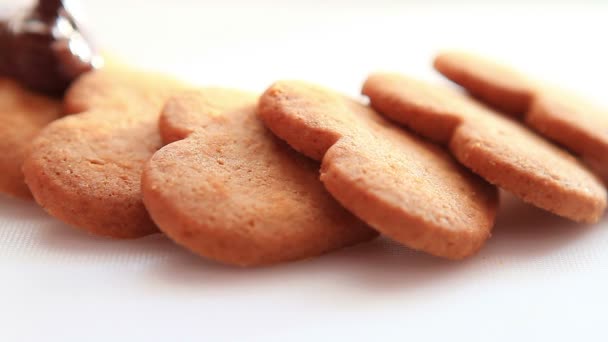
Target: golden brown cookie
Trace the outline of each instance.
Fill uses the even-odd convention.
[[[183,91],[169,99],[165,104],[161,112],[159,123],[159,128],[164,145],[177,141],[185,139],[196,130],[204,128],[206,123],[209,123],[210,117],[216,117],[221,115],[228,111],[244,107],[255,102],[257,98],[249,92],[226,88],[213,88],[210,87],[198,90]]]
[[[144,164],[162,144],[158,130],[158,118],[163,104],[170,95],[184,86],[170,78],[159,75],[133,71],[123,68],[100,70],[85,74],[70,87],[64,99],[65,112],[78,113],[58,120],[47,126],[33,142],[32,149],[23,167],[26,181],[38,203],[52,215],[67,223],[95,234],[118,238],[134,238],[157,232],[143,205],[140,188],[141,174]]]
[[[380,232],[405,245],[434,255],[458,260],[475,253],[489,237],[494,221],[497,203],[497,192],[495,188],[460,166],[442,148],[424,141],[386,121],[367,106],[320,87],[297,81],[280,81],[271,86],[260,99],[257,111],[267,127],[297,150],[310,157],[322,161],[321,179],[328,191],[346,208]]]
[[[0,192],[22,198],[31,198],[31,194],[24,181],[24,177],[21,168],[27,153],[28,147],[32,140],[44,126],[61,116],[61,105],[59,101],[45,96],[34,93],[9,78],[0,78]]]
[[[572,94],[534,81],[502,65],[474,55],[457,52],[447,52],[437,56],[434,63],[436,69],[453,81],[461,85],[472,94],[491,105],[503,110],[524,120],[526,124],[542,135],[558,143],[581,157],[604,181],[608,184],[608,110],[599,108]]]
[[[373,107],[391,119],[404,125],[424,136],[447,145],[456,158],[463,164],[490,182],[515,194],[525,201],[559,215],[576,221],[598,222],[606,206],[606,191],[596,177],[572,156],[538,136],[513,120],[504,117],[466,96],[446,87],[436,86],[395,74],[379,73],[370,76],[364,84],[362,92],[369,97]]]
[[[198,254],[224,263],[245,266],[261,265],[311,257],[373,238],[378,234],[346,211],[326,192],[318,178],[318,164],[302,156],[270,133],[255,115],[256,97],[237,91],[222,89],[208,89],[182,94],[169,100],[162,115],[160,128],[167,142],[179,140],[162,148],[147,163],[142,179],[144,201],[153,219],[164,233],[179,244]]]

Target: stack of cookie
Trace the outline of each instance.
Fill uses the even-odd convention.
[[[600,179],[608,182],[608,114],[506,68],[465,53],[445,53],[435,58],[436,69],[468,91],[472,96],[452,88],[424,83],[398,74],[380,73],[369,76],[361,90],[370,100],[369,106],[324,88],[299,81],[277,81],[260,96],[233,89],[195,88],[168,77],[111,65],[101,68],[90,59],[89,67],[71,74],[75,80],[59,100],[48,97],[11,72],[0,78],[1,159],[0,191],[20,197],[31,196],[52,216],[90,233],[116,238],[136,238],[160,232],[194,253],[228,264],[254,266],[307,258],[368,240],[382,234],[407,247],[448,259],[461,259],[476,253],[490,236],[497,212],[499,187],[540,208],[577,222],[596,223],[606,208],[606,190]],[[53,58],[53,65],[65,63],[65,59]]]

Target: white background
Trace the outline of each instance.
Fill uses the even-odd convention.
[[[522,340],[607,341],[608,273],[608,218],[596,226],[581,227],[550,215],[505,196],[493,237],[478,255],[463,262],[449,262],[413,252],[382,239],[316,259],[268,268],[242,270],[224,266],[195,257],[158,235],[135,241],[114,241],[86,235],[51,218],[33,204],[0,197],[0,341],[287,341],[364,340],[518,341]],[[606,106],[608,7],[605,2],[513,4],[432,2],[428,4],[396,1],[250,1],[187,1],[88,0],[77,3],[86,11],[88,26],[102,48],[139,66],[165,70],[202,85],[214,84],[260,91],[278,78],[297,78],[317,82],[355,96],[366,75],[373,70],[395,70],[414,76],[442,81],[430,68],[431,57],[440,49],[456,47],[494,56],[536,76],[582,92]],[[3,5],[17,1],[0,0]]]

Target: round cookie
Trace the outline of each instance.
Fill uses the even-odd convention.
[[[608,111],[600,108],[570,93],[548,87],[544,87],[542,92],[537,93],[525,116],[525,123],[540,134],[558,143],[580,157],[584,163],[602,179],[605,185],[608,185]]]
[[[532,82],[523,75],[503,65],[463,52],[446,52],[438,55],[434,61],[435,69],[451,80],[466,88],[472,95],[484,102],[500,110],[516,116],[523,115],[533,100],[534,94],[531,86]]]
[[[263,265],[311,257],[373,238],[378,234],[346,211],[326,192],[318,178],[318,164],[304,157],[276,138],[262,124],[255,114],[255,97],[241,92],[223,89],[208,89],[177,96],[168,101],[160,120],[160,129],[167,142],[178,140],[160,149],[147,163],[142,178],[142,189],[144,201],[153,219],[164,233],[177,243],[198,254],[224,263],[242,266]]]
[[[395,74],[380,73],[369,76],[364,85],[362,92],[369,97],[373,107],[391,119],[408,127],[426,137],[447,145],[456,158],[463,164],[490,182],[507,190],[529,203],[574,221],[597,222],[606,208],[606,192],[601,183],[576,159],[564,151],[538,136],[513,120],[501,116],[490,109],[461,94],[446,87],[436,86]]]
[[[64,98],[64,111],[75,114],[56,121],[46,127],[33,142],[31,152],[24,164],[23,169],[26,181],[36,200],[47,212],[65,222],[95,234],[118,238],[136,238],[159,231],[148,216],[142,201],[140,186],[141,174],[144,164],[162,144],[157,128],[160,111],[167,98],[175,91],[184,88],[181,84],[165,76],[133,71],[123,68],[106,68],[85,74],[72,84]]]
[[[196,130],[205,128],[205,124],[211,122],[209,117],[216,117],[225,114],[225,112],[247,106],[255,102],[257,98],[251,93],[234,89],[209,87],[201,90],[184,91],[170,99],[165,104],[161,112],[159,123],[159,129],[164,145],[166,145],[176,141],[185,139]]]
[[[280,81],[271,86],[260,99],[257,112],[267,127],[297,150],[314,159],[322,161],[321,179],[327,190],[346,208],[378,231],[411,248],[450,259],[459,259],[475,254],[489,237],[494,222],[497,204],[497,190],[455,162],[442,148],[424,141],[388,122],[368,107],[324,88],[298,81]]]
[[[462,86],[472,94],[489,104],[503,110],[524,120],[526,124],[542,135],[558,143],[581,157],[588,166],[608,184],[608,110],[602,109],[572,94],[532,80],[507,67],[475,55],[458,52],[446,52],[437,56],[434,62],[435,68],[445,76]]]
[[[0,78],[0,171],[0,192],[21,198],[31,198],[31,194],[25,182],[21,169],[27,153],[28,147],[32,140],[44,126],[61,116],[61,105],[59,101],[33,92],[26,89],[21,85],[9,78]]]

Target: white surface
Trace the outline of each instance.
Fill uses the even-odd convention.
[[[423,340],[556,340],[606,341],[605,313],[608,302],[608,219],[593,227],[582,228],[506,197],[493,236],[479,255],[463,262],[449,262],[411,252],[383,239],[316,259],[269,268],[242,270],[218,265],[188,254],[159,235],[135,241],[114,241],[88,236],[45,215],[35,205],[1,197],[0,202],[0,341],[212,341]],[[496,56],[540,77],[574,88],[608,105],[606,98],[608,7],[600,2],[575,6],[550,4],[530,6],[482,5],[406,4],[396,1],[351,2],[259,3],[224,1],[221,8],[202,1],[175,0],[171,1],[100,0],[84,2],[94,34],[103,46],[139,65],[163,69],[202,84],[218,84],[260,91],[277,78],[303,78],[355,95],[367,73],[379,69],[401,71],[418,77],[439,79],[429,67],[432,54],[445,47],[465,48]]]

